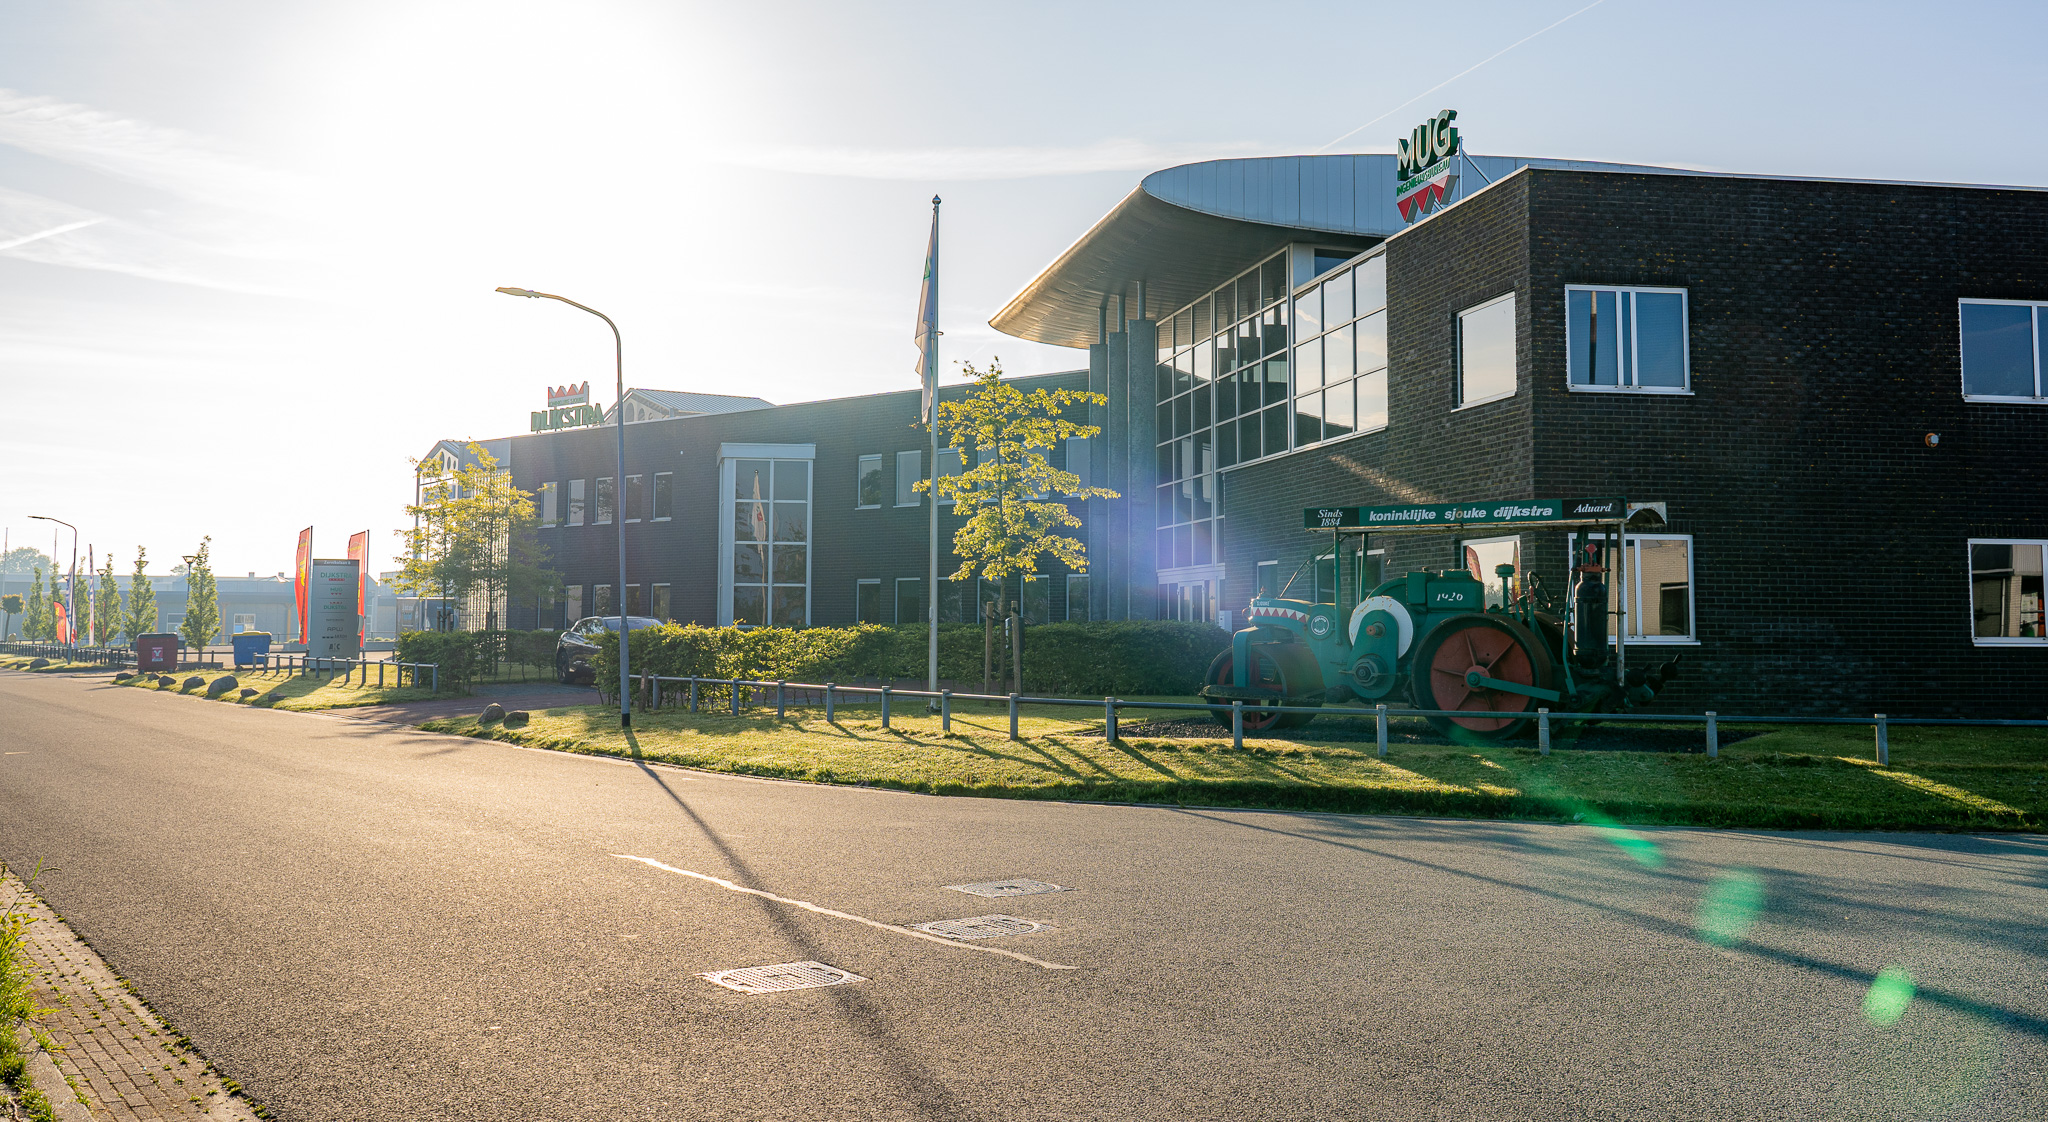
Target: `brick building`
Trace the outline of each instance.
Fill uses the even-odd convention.
[[[1630,579],[1615,594],[1632,653],[1683,654],[1692,671],[1666,698],[1728,709],[2041,715],[2048,700],[2042,573],[2048,522],[2048,194],[2038,189],[1821,180],[1467,155],[1444,205],[1411,225],[1395,211],[1393,156],[1348,155],[1213,161],[1152,174],[991,320],[1010,335],[1086,349],[1088,369],[1041,379],[1105,392],[1101,438],[1065,451],[1074,469],[1126,496],[1085,511],[1092,574],[1051,573],[1028,595],[1041,618],[1231,618],[1261,585],[1332,600],[1383,573],[1515,563],[1563,595],[1567,534],[1374,535],[1370,555],[1339,560],[1301,526],[1304,507],[1600,495],[1664,504],[1668,524],[1627,543]],[[627,508],[672,524],[629,527],[628,568],[648,573],[647,609],[678,618],[820,624],[921,616],[925,521],[920,503],[896,504],[897,486],[926,470],[911,392],[629,424]],[[596,502],[615,455],[609,430],[514,438],[513,470],[522,487],[553,486],[556,556],[583,590],[603,581],[612,539],[566,523],[570,502]],[[760,574],[731,559],[762,463],[766,500],[793,503],[790,566]],[[776,494],[784,465],[803,490],[802,498]]]

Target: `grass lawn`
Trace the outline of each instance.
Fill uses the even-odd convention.
[[[1871,730],[1850,725],[1776,728],[1722,748],[1719,760],[1696,753],[1557,750],[1545,758],[1535,748],[1397,744],[1380,760],[1372,742],[1316,742],[1312,723],[1297,741],[1253,741],[1233,750],[1229,736],[1101,739],[1101,714],[1079,709],[1025,706],[1016,743],[1008,739],[1007,712],[960,703],[949,736],[913,700],[903,699],[885,731],[873,706],[842,708],[833,724],[812,708],[781,720],[752,713],[739,717],[669,711],[636,714],[630,735],[617,728],[616,709],[578,707],[535,712],[526,727],[481,726],[470,718],[429,722],[427,728],[568,751],[634,757],[729,773],[887,787],[938,794],[1729,827],[2041,831],[2048,820],[2048,729],[1893,729],[1890,767],[1874,764]]]
[[[345,685],[339,675],[288,674],[281,671],[212,669],[201,671],[185,671],[170,675],[175,680],[171,686],[159,686],[153,676],[138,676],[123,683],[131,687],[184,693],[203,698],[207,687],[203,684],[187,690],[182,685],[189,677],[202,677],[208,685],[223,676],[234,676],[242,687],[254,688],[260,692],[245,703],[280,709],[310,711],[355,707],[460,695],[447,690],[436,694],[426,687],[376,687],[372,671],[372,684],[364,687],[357,678]],[[231,689],[214,700],[242,704],[238,689]],[[386,672],[395,681],[395,674]]]
[[[49,657],[9,654],[0,654],[0,669],[8,669],[40,673],[95,669],[109,669],[103,665],[87,662],[56,658],[52,658],[48,666],[32,669],[31,664],[37,657]]]

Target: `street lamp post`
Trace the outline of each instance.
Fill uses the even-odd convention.
[[[570,305],[600,318],[611,328],[615,336],[617,451],[617,468],[614,481],[613,518],[617,533],[618,576],[615,599],[621,622],[619,630],[619,699],[621,728],[630,728],[629,638],[631,617],[626,610],[626,578],[625,519],[622,504],[625,491],[625,426],[623,378],[622,341],[616,323],[598,310],[561,296],[517,287],[499,287],[495,291],[514,296],[551,299]]]
[[[77,626],[76,619],[76,548],[78,535],[76,527],[65,521],[47,516],[39,516],[31,515],[31,519],[52,521],[71,530],[73,535],[73,554],[70,573],[67,582],[67,594],[69,601],[67,608],[67,628],[71,646],[75,651],[76,645]]]

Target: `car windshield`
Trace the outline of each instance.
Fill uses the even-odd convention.
[[[632,630],[660,626],[662,621],[646,617],[630,617]],[[610,632],[616,632],[619,628],[619,617],[605,617],[600,621],[604,630]]]

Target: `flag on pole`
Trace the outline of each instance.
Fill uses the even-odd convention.
[[[358,589],[359,648],[366,639],[366,596],[369,530],[353,535],[348,540],[347,557],[357,562],[358,568]]]
[[[298,632],[297,643],[308,644],[309,618],[309,591],[313,528],[309,526],[302,531],[299,537],[295,561],[295,597],[296,621]]]
[[[97,624],[97,601],[91,581],[92,576],[96,572],[93,547],[89,545],[87,570],[88,578],[88,618],[87,635],[89,643],[99,643],[99,632]]]
[[[932,418],[937,375],[938,261],[938,218],[939,196],[933,196],[933,219],[920,293],[918,317],[914,338],[919,352],[917,371],[921,377],[923,389],[920,417],[927,424]]]
[[[753,477],[753,490],[750,520],[752,533],[756,543],[765,546],[769,539],[769,521],[761,490],[760,471],[756,470]]]
[[[56,599],[53,604],[55,623],[55,643],[68,645],[71,641],[69,617],[62,599]]]

